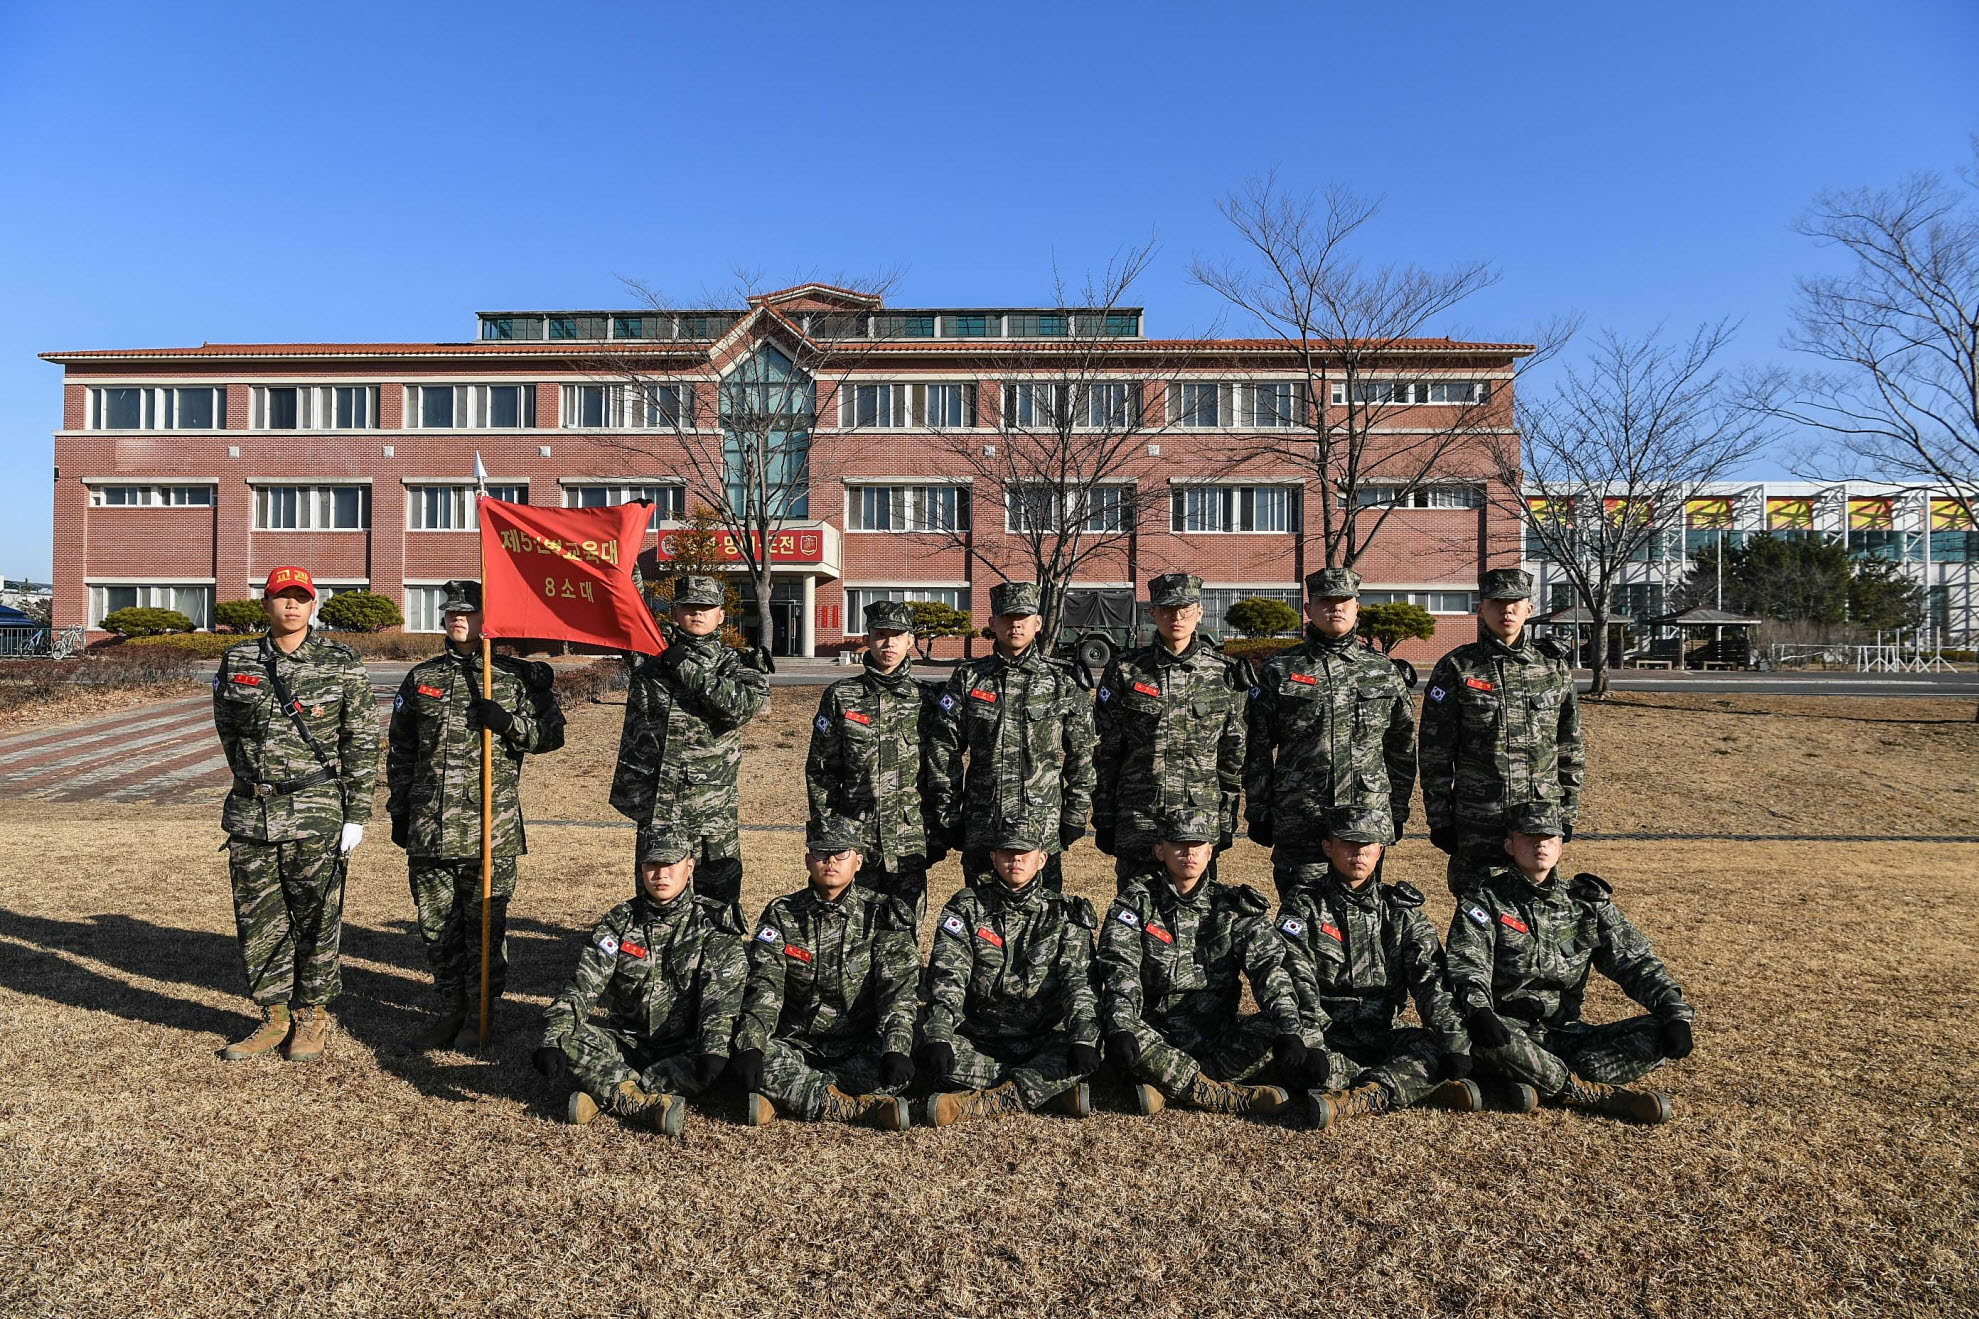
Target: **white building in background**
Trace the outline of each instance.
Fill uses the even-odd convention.
[[[1686,501],[1682,523],[1653,540],[1617,590],[1616,608],[1637,620],[1668,613],[1671,593],[1685,578],[1697,553],[1719,543],[1735,548],[1756,534],[1820,536],[1843,542],[1853,556],[1893,561],[1927,589],[1927,620],[1939,645],[1972,648],[1979,640],[1979,533],[1966,507],[1948,491],[1866,482],[1827,484],[1796,481],[1721,482],[1699,489]],[[1548,561],[1534,535],[1527,533],[1523,567],[1534,576],[1538,607],[1544,612],[1576,604],[1571,581],[1559,565]]]

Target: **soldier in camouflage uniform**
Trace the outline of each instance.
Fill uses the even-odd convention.
[[[1118,883],[1152,868],[1158,814],[1171,810],[1210,812],[1219,824],[1218,851],[1229,847],[1236,829],[1243,784],[1248,678],[1242,665],[1200,641],[1196,634],[1202,617],[1200,577],[1169,573],[1152,580],[1149,590],[1157,636],[1156,643],[1119,654],[1107,667],[1096,692],[1097,768],[1093,815],[1096,847],[1115,858]]]
[[[339,951],[346,857],[362,840],[377,776],[378,724],[376,704],[363,662],[350,647],[319,635],[309,626],[317,594],[310,573],[298,567],[278,567],[268,576],[262,596],[270,631],[225,651],[212,685],[215,726],[235,781],[222,809],[235,911],[250,995],[263,1014],[257,1029],[222,1052],[229,1061],[261,1056],[280,1046],[292,1062],[320,1059],[327,1043],[327,1005],[340,990]]]
[[[571,1076],[580,1088],[570,1096],[565,1116],[573,1124],[589,1123],[602,1108],[625,1120],[675,1136],[682,1134],[687,1098],[706,1092],[726,1067],[747,975],[743,933],[734,918],[732,905],[688,892],[696,859],[686,839],[651,838],[638,866],[637,896],[612,908],[594,928],[569,985],[549,1006],[542,1043],[532,1058],[537,1070],[553,1080]],[[593,1014],[601,1004],[607,1013],[601,1022]]]
[[[1011,821],[991,851],[995,882],[959,891],[942,911],[928,966],[923,1061],[936,1084],[952,1088],[928,1101],[928,1122],[939,1127],[971,1117],[991,1117],[1033,1111],[1054,1100],[1074,1117],[1091,1115],[1090,1090],[1084,1079],[1099,1066],[1097,1007],[1091,976],[1094,911],[1087,899],[1048,891],[1039,879],[1046,855],[1044,830]]]
[[[1417,770],[1413,702],[1394,662],[1361,643],[1357,632],[1360,577],[1349,568],[1326,568],[1307,575],[1306,636],[1301,644],[1272,657],[1262,670],[1249,706],[1249,732],[1244,779],[1250,838],[1272,849],[1274,882],[1282,900],[1300,867],[1326,864],[1324,841],[1337,822],[1374,813],[1386,821],[1392,843],[1406,822]]]
[[[811,826],[807,839],[808,887],[769,903],[748,946],[750,970],[731,1066],[748,1096],[749,1125],[766,1125],[780,1112],[810,1120],[868,1121],[889,1130],[906,1131],[910,1121],[907,1103],[897,1095],[914,1079],[912,1057],[919,960],[908,904],[853,883],[861,864],[860,830],[850,822],[830,817]]]
[[[1611,900],[1611,887],[1597,876],[1583,873],[1566,883],[1558,875],[1563,823],[1556,805],[1523,808],[1511,818],[1512,834],[1503,845],[1511,863],[1494,869],[1459,898],[1448,940],[1449,971],[1458,1011],[1463,1014],[1482,1075],[1536,1090],[1548,1103],[1583,1108],[1648,1123],[1667,1122],[1672,1112],[1668,1095],[1627,1085],[1667,1059],[1681,1059],[1691,1053],[1693,1011],[1647,941]],[[1590,967],[1608,977],[1649,1014],[1598,1025],[1583,1022],[1581,1013]]]
[[[1371,813],[1337,823],[1326,843],[1328,865],[1302,867],[1279,915],[1278,928],[1289,948],[1287,967],[1297,992],[1315,1089],[1308,1098],[1313,1125],[1323,1128],[1348,1117],[1373,1115],[1416,1104],[1472,1112],[1482,1107],[1479,1089],[1467,1079],[1472,1069],[1468,1040],[1449,993],[1442,948],[1423,910],[1424,895],[1406,883],[1382,884],[1376,877],[1389,829],[1384,815]],[[1423,1027],[1396,1024],[1408,998],[1413,999]]]
[[[1014,819],[1036,824],[1046,829],[1045,885],[1056,892],[1062,887],[1061,853],[1085,834],[1095,780],[1093,712],[1069,665],[1046,654],[1039,642],[1039,591],[1034,583],[1001,582],[991,590],[995,647],[989,657],[956,665],[938,701],[938,714],[931,728],[929,809],[942,828],[945,846],[962,853],[965,882],[976,886],[990,881],[990,842]]]
[[[1480,577],[1479,639],[1453,650],[1434,666],[1425,697],[1419,750],[1430,841],[1450,857],[1446,873],[1452,894],[1460,895],[1502,861],[1508,813],[1528,807],[1551,806],[1561,815],[1565,836],[1571,839],[1583,779],[1584,751],[1569,653],[1552,640],[1534,641],[1524,625],[1532,610],[1531,575],[1516,569],[1493,569]]]
[[[1286,1075],[1301,1075],[1307,1062],[1298,1001],[1285,964],[1286,949],[1270,922],[1267,902],[1248,886],[1223,884],[1206,878],[1218,829],[1207,814],[1171,812],[1162,817],[1156,853],[1162,870],[1137,878],[1111,906],[1100,934],[1097,961],[1101,1024],[1112,1060],[1140,1081],[1134,1088],[1140,1113],[1151,1116],[1170,1099],[1219,1113],[1276,1113],[1289,1102],[1283,1088],[1244,1084],[1275,1062]],[[1261,1011],[1239,1017],[1242,979],[1247,976]]]
[[[812,822],[835,816],[858,822],[865,861],[856,883],[903,900],[914,910],[917,928],[926,904],[927,869],[946,853],[926,810],[924,749],[936,709],[934,688],[915,679],[912,663],[913,619],[907,602],[886,600],[867,604],[863,618],[867,643],[862,674],[832,683],[823,693],[814,722],[805,772]]]
[[[632,674],[610,804],[638,824],[642,837],[688,838],[697,849],[696,893],[739,904],[742,874],[738,814],[738,773],[742,727],[769,703],[768,679],[722,640],[724,586],[712,577],[693,575],[679,579],[673,601],[674,637],[663,654],[645,659]]]
[[[450,1048],[479,997],[481,908],[481,728],[491,730],[493,795],[489,989],[491,1003],[500,997],[506,981],[506,913],[515,889],[518,856],[527,851],[518,792],[524,754],[552,752],[562,746],[565,720],[552,688],[554,673],[548,664],[495,655],[491,699],[481,698],[481,583],[448,581],[442,607],[446,636],[444,653],[411,669],[394,700],[387,747],[388,814],[392,821],[392,840],[407,852],[409,881],[440,1002],[439,1021],[416,1041],[419,1048]]]

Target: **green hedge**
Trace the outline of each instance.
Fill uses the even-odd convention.
[[[113,611],[105,616],[99,626],[105,631],[126,637],[140,637],[171,633],[191,633],[195,625],[188,616],[178,610],[144,607],[133,607]]]
[[[345,632],[374,633],[403,625],[403,618],[396,604],[388,597],[373,592],[356,590],[337,593],[322,605],[318,617],[323,626]]]
[[[1258,639],[1237,639],[1223,642],[1222,651],[1231,657],[1249,659],[1254,663],[1260,664],[1275,655],[1299,644],[1298,640],[1283,638],[1262,638]]]
[[[233,635],[201,633],[182,633],[128,638],[120,648],[141,646],[162,647],[187,651],[202,657],[217,658],[234,645],[239,644],[247,638]]]
[[[219,602],[214,608],[215,627],[226,628],[236,633],[251,634],[267,631],[267,617],[262,605],[257,599],[237,599]]]

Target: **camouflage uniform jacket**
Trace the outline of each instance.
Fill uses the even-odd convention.
[[[926,766],[923,750],[937,709],[934,688],[913,678],[911,659],[887,676],[868,668],[861,675],[836,681],[823,692],[813,726],[805,772],[812,821],[835,815],[860,822],[866,859],[891,872],[922,863],[928,854],[929,821],[924,813]]]
[[[644,1040],[662,1054],[688,1048],[694,1053],[727,1057],[747,975],[743,936],[727,903],[685,892],[663,905],[642,894],[613,908],[595,925],[569,984],[550,1005],[545,1017],[544,1046],[561,1046],[569,1040],[601,1004],[607,1011],[607,1026]]]
[[[1277,926],[1289,949],[1287,966],[1297,993],[1309,1044],[1318,1046],[1326,1029],[1369,1035],[1393,1027],[1406,999],[1412,996],[1420,1019],[1437,1038],[1443,1053],[1468,1052],[1468,1041],[1448,986],[1443,952],[1433,927],[1421,911],[1424,896],[1410,884],[1372,881],[1356,890],[1329,873],[1324,879],[1294,887],[1281,911]]]
[[[1102,1030],[1107,1033],[1144,1031],[1150,1026],[1163,1034],[1209,1032],[1236,1020],[1241,1000],[1241,977],[1247,977],[1261,1012],[1275,1024],[1277,1034],[1301,1034],[1298,1000],[1285,965],[1286,948],[1270,922],[1267,901],[1247,885],[1228,885],[1205,878],[1186,899],[1162,876],[1151,874],[1132,883],[1110,908],[1098,941],[1097,962]]]
[[[1426,691],[1421,736],[1422,778],[1428,825],[1432,828],[1472,825],[1501,826],[1508,809],[1537,802],[1558,805],[1568,826],[1576,819],[1584,767],[1584,750],[1572,673],[1568,663],[1522,631],[1518,646],[1509,646],[1488,634],[1447,654],[1434,668]]]
[[[849,887],[837,900],[828,902],[809,887],[769,903],[748,946],[749,976],[735,1047],[739,1050],[761,1050],[774,1037],[855,1048],[877,1042],[888,1052],[908,1053],[913,1045],[919,963],[912,910],[903,903],[863,887]]]
[[[352,648],[311,630],[293,652],[284,655],[265,637],[230,647],[223,655],[213,683],[214,718],[220,741],[237,785],[277,784],[316,775],[323,767],[274,695],[276,672],[300,709],[300,719],[330,763],[331,778],[296,791],[260,797],[229,793],[223,807],[223,827],[229,835],[262,842],[285,842],[337,833],[344,823],[368,823],[377,774],[379,732],[376,703],[363,662]]]
[[[1249,707],[1249,737],[1245,770],[1246,819],[1271,824],[1275,843],[1318,853],[1326,835],[1329,811],[1340,808],[1386,815],[1398,831],[1405,822],[1417,773],[1413,701],[1392,660],[1361,644],[1355,633],[1335,641],[1309,629],[1304,643],[1272,657],[1262,671]]]
[[[1536,886],[1513,866],[1492,870],[1486,883],[1460,897],[1453,917],[1447,947],[1450,978],[1459,1012],[1465,1016],[1485,1007],[1519,1021],[1555,1026],[1579,1021],[1590,967],[1613,980],[1628,997],[1658,1017],[1691,1020],[1693,1011],[1647,941],[1611,901],[1609,885],[1592,874]]]
[[[407,852],[409,856],[448,859],[478,858],[480,851],[480,730],[470,719],[468,702],[482,690],[479,650],[449,651],[413,667],[403,682],[394,703],[387,748],[388,816],[407,820]],[[527,851],[518,792],[523,755],[553,751],[563,745],[565,719],[552,689],[554,673],[549,665],[499,654],[494,659],[493,700],[515,718],[509,731],[493,736],[493,856],[515,856]]]
[[[1060,829],[1086,827],[1095,779],[1093,752],[1095,737],[1091,703],[1077,685],[1069,665],[1044,655],[1035,643],[1013,662],[997,654],[956,665],[937,703],[938,717],[933,722],[929,779],[931,813],[945,830],[966,823],[965,849],[986,851],[1008,821],[1028,822],[1043,830],[1048,853],[1061,851]]]
[[[928,970],[928,1007],[922,1031],[927,1040],[952,1043],[959,1032],[976,1040],[1011,1041],[1034,1040],[1052,1031],[1066,1032],[1070,1043],[1098,1045],[1097,1002],[1091,979],[1094,911],[1087,899],[1054,892],[1035,879],[1020,892],[1012,892],[999,880],[959,891],[944,908],[933,943]]]
[[[610,802],[616,810],[654,831],[701,843],[706,860],[739,856],[737,773],[740,759],[741,727],[765,707],[770,694],[766,677],[742,665],[740,654],[713,637],[692,637],[678,636],[663,654],[645,659],[632,674]]]
[[[1194,810],[1219,820],[1224,831],[1235,833],[1243,782],[1248,681],[1240,664],[1197,639],[1179,656],[1156,643],[1117,656],[1106,669],[1097,692],[1097,780],[1094,796],[1094,823],[1096,829],[1113,829],[1118,849],[1146,853],[1156,841],[1156,819],[1166,809]]]

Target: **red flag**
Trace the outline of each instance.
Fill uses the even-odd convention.
[[[490,637],[567,641],[656,654],[666,649],[652,616],[633,585],[630,569],[644,541],[652,506],[645,502],[586,509],[560,509],[514,504],[482,496],[478,501],[483,559],[483,633]]]

